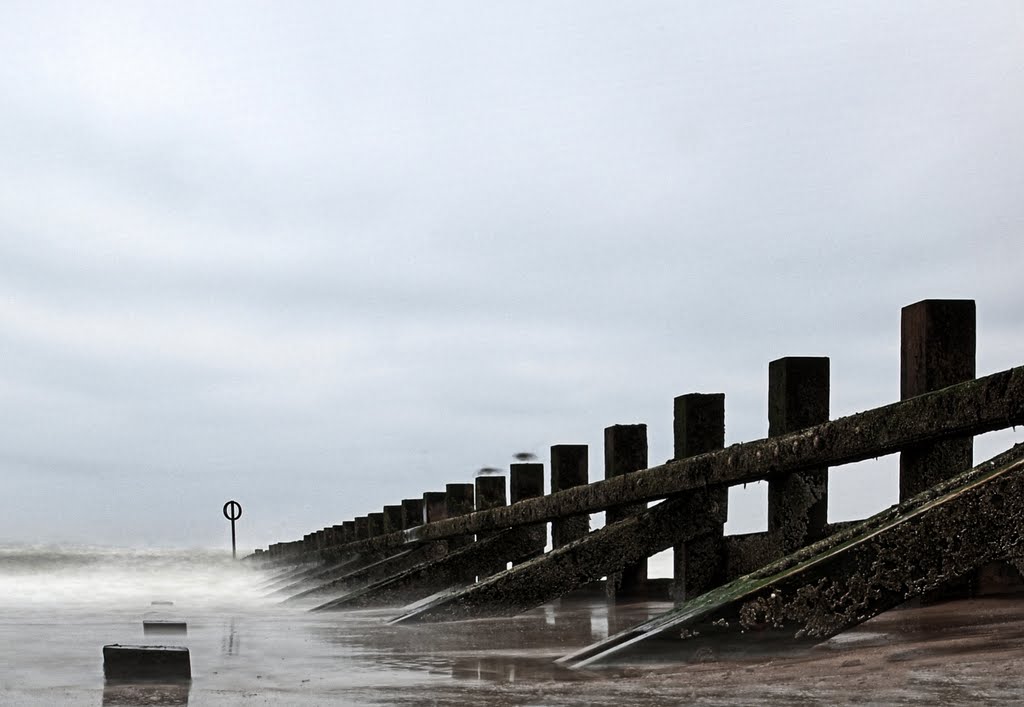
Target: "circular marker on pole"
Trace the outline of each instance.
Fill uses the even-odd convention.
[[[225,518],[231,521],[232,551],[233,558],[237,560],[236,547],[235,521],[241,517],[242,513],[241,505],[237,501],[231,500],[224,504],[222,511]]]

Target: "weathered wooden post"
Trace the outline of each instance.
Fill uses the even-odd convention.
[[[646,424],[613,425],[605,429],[604,447],[605,467],[605,478],[609,479],[639,470],[647,468],[648,462],[647,429]],[[626,567],[620,573],[614,573],[607,578],[606,591],[609,601],[617,601],[646,597],[647,563],[646,559]],[[610,507],[606,511],[606,524],[610,525],[646,509],[646,504],[641,503]]]
[[[725,437],[725,395],[721,393],[704,394],[692,393],[674,398],[674,459],[681,459],[723,449]],[[708,526],[707,532],[673,548],[673,599],[678,602],[703,593],[725,582],[726,550],[723,540],[724,526],[721,522]],[[724,509],[728,502],[728,487],[707,490],[709,501],[718,502]]]
[[[901,312],[901,399],[906,399],[976,378],[976,309],[974,300],[924,300],[904,307]],[[925,445],[903,451],[900,456],[900,501],[905,500],[945,479],[972,467],[973,439],[968,437]]]
[[[455,483],[446,485],[445,497],[446,517],[451,518],[471,513],[474,509],[474,485],[470,483]],[[472,544],[474,540],[473,534],[468,534],[447,539],[447,549],[449,553]],[[462,580],[469,582],[475,581],[476,573],[467,569],[462,573]]]
[[[335,544],[334,539],[334,531],[333,526],[328,526],[323,529],[323,543],[322,550],[328,550]]]
[[[387,505],[383,507],[384,525],[384,533],[390,533],[395,532],[403,529],[403,511],[401,505]]]
[[[976,378],[976,306],[974,300],[924,300],[904,307],[901,311],[901,364],[900,368],[901,400],[907,399]],[[899,485],[900,501],[906,500],[944,480],[972,467],[973,459],[973,437],[940,441],[907,449],[901,452],[899,466]],[[926,596],[924,600],[939,600],[968,596],[976,592],[984,570],[974,572]]]
[[[445,497],[446,511],[446,517],[451,518],[471,513],[474,509],[474,485],[470,483],[455,483],[446,485]],[[448,546],[449,552],[472,543],[473,535],[464,535],[448,539]]]
[[[551,450],[551,494],[577,486],[589,484],[588,445],[552,445]],[[590,514],[581,514],[556,520],[551,522],[552,547],[558,548],[585,536],[590,530]]]
[[[480,476],[475,479],[475,510],[484,510],[507,505],[506,476]]]
[[[424,522],[429,523],[447,518],[446,496],[445,492],[430,491],[423,494]]]
[[[403,499],[401,503],[403,518],[403,522],[402,529],[408,529],[421,525],[424,521],[424,502],[422,498],[417,499]]]
[[[524,499],[539,497],[544,495],[544,468],[542,463],[528,462],[530,463],[514,463],[510,465],[510,502],[514,504]],[[545,522],[529,529],[531,539],[530,543],[534,550],[526,556],[518,560],[513,564],[521,564],[534,557],[543,555],[547,540],[547,527]]]
[[[829,421],[830,365],[828,357],[786,357],[770,362],[769,367],[769,388],[768,397],[769,437],[775,437]],[[791,473],[769,481],[768,496],[768,531],[777,535],[782,554],[788,554],[827,535],[827,514],[828,468]]]
[[[506,476],[480,476],[475,479],[475,509],[479,511],[507,505]],[[477,577],[486,577],[506,569],[507,562],[496,560],[493,565],[479,570]],[[494,535],[494,531],[477,533],[477,540],[483,540]]]
[[[364,540],[370,538],[370,531],[369,520],[367,516],[361,516],[354,519],[356,540]]]

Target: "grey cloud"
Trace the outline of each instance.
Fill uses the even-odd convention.
[[[124,520],[155,520],[154,542],[205,542],[218,536],[220,496],[248,492],[246,517],[258,542],[278,541],[435,487],[509,450],[569,441],[592,444],[592,475],[599,476],[601,428],[617,422],[649,422],[652,461],[670,455],[671,398],[691,390],[727,392],[729,441],[764,435],[767,361],[784,355],[832,355],[836,414],[888,402],[898,395],[898,308],[924,297],[977,297],[980,372],[1020,363],[1019,242],[1024,68],[1012,15],[916,4],[792,5],[784,12],[722,6],[700,10],[656,2],[476,6],[441,4],[275,6],[180,4],[169,10],[128,4],[81,13],[42,3],[0,10],[0,40],[11,49],[0,78],[8,104],[0,121],[0,383],[7,399],[1,465],[23,488],[0,536],[33,538],[51,533],[25,507],[49,490],[50,471],[103,482],[61,486],[68,533],[110,533],[112,500],[137,507]]]

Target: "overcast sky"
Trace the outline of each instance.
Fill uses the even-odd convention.
[[[652,464],[671,457],[672,398],[691,391],[726,393],[728,444],[766,435],[767,363],[784,355],[831,355],[834,417],[898,399],[900,307],[924,298],[977,299],[979,375],[1024,363],[1021,269],[1024,241],[1024,10],[1020,2],[690,3],[678,2],[48,3],[32,0],[0,8],[0,541],[219,546],[230,541],[220,506],[231,497],[243,503],[239,544],[264,547],[465,480],[482,466],[506,467],[518,451],[546,459],[551,443],[590,443],[592,478],[600,478],[602,429],[610,424],[647,422]],[[898,493],[892,458],[883,470],[833,472],[832,518],[856,517],[891,504]],[[731,510],[760,514],[749,488]],[[1012,434],[978,445],[994,453]]]

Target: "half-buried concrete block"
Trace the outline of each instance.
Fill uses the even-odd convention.
[[[143,631],[144,635],[187,635],[187,623],[183,621],[165,620],[143,620]]]
[[[103,646],[104,668],[104,675],[107,680],[157,680],[178,681],[191,680],[190,655],[187,647],[127,645],[112,644]]]

